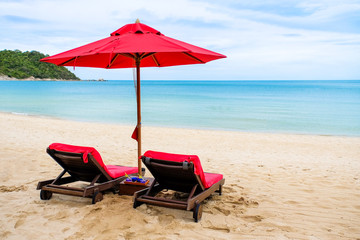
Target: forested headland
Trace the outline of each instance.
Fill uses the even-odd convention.
[[[35,51],[29,51],[23,52],[19,50],[4,50],[0,52],[0,75],[6,76],[10,78],[23,79],[30,78],[32,77],[36,79],[51,79],[74,80],[80,80],[77,76],[64,67],[56,66],[57,65],[42,62],[38,61],[41,59],[48,56],[42,53]]]

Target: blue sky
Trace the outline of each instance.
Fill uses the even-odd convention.
[[[128,23],[132,23],[137,19],[171,37],[227,55],[228,58],[215,61],[202,65],[194,65],[163,68],[142,68],[142,79],[179,80],[283,80],[360,79],[360,0],[223,0],[219,1],[193,0],[136,0],[132,1],[112,0],[0,0],[0,50],[6,49],[28,51],[35,50],[52,55],[107,37],[113,31]],[[103,79],[128,80],[133,78],[132,69],[119,69],[113,70],[82,68],[76,68],[75,74],[83,79]]]

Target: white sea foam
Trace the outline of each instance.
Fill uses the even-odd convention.
[[[28,113],[18,112],[11,112],[11,114],[18,115],[29,116],[29,114]]]

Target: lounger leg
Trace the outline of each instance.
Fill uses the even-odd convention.
[[[44,185],[46,185],[50,183],[50,181],[46,181],[42,182],[39,182],[38,185],[37,189],[41,189],[40,192],[40,199],[43,200],[50,200],[53,194],[51,191],[45,190],[42,189],[44,183]],[[51,181],[51,184],[55,184],[62,180],[62,177],[65,175],[66,171],[67,170],[63,170],[58,177]],[[67,179],[69,179],[68,177]]]
[[[133,208],[137,208],[139,206],[143,204],[143,202],[136,201],[138,200],[135,198],[133,204]]]
[[[101,201],[103,198],[103,194],[101,192],[97,191],[96,191],[92,197],[92,204],[96,204],[96,203]]]
[[[143,204],[143,202],[139,201],[137,201],[137,199],[144,195],[146,195],[146,194],[148,191],[148,189],[144,189],[139,191],[138,191],[134,193],[133,200],[133,208],[137,208],[139,206]]]
[[[203,206],[200,202],[196,201],[196,204],[193,210],[193,217],[195,221],[196,222],[200,221],[200,220],[202,216],[202,212]]]
[[[51,199],[52,195],[52,192],[45,190],[41,190],[40,193],[40,199],[43,200],[47,200]]]

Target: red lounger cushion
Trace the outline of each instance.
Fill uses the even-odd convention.
[[[81,153],[83,154],[83,159],[84,163],[88,163],[88,155],[89,153],[94,157],[101,167],[103,167],[106,172],[113,178],[123,177],[126,174],[124,173],[131,174],[135,173],[139,170],[135,167],[130,167],[111,165],[105,165],[99,153],[95,148],[91,147],[87,147],[70,145],[66,144],[58,143],[54,143],[49,146],[49,149],[51,149],[64,152]]]
[[[204,173],[201,164],[199,157],[195,155],[187,155],[175,154],[159,152],[152,151],[148,151],[143,155],[146,157],[154,158],[155,159],[171,161],[180,162],[188,161],[189,162],[193,162],[194,166],[194,173],[199,176],[201,181],[205,188],[208,188],[222,179],[223,179],[223,175],[221,174],[209,173]]]
[[[128,174],[133,174],[138,172],[138,168],[136,167],[116,166],[118,165],[106,165],[106,169],[108,174],[113,178],[116,178],[121,177],[125,175],[125,173]]]

